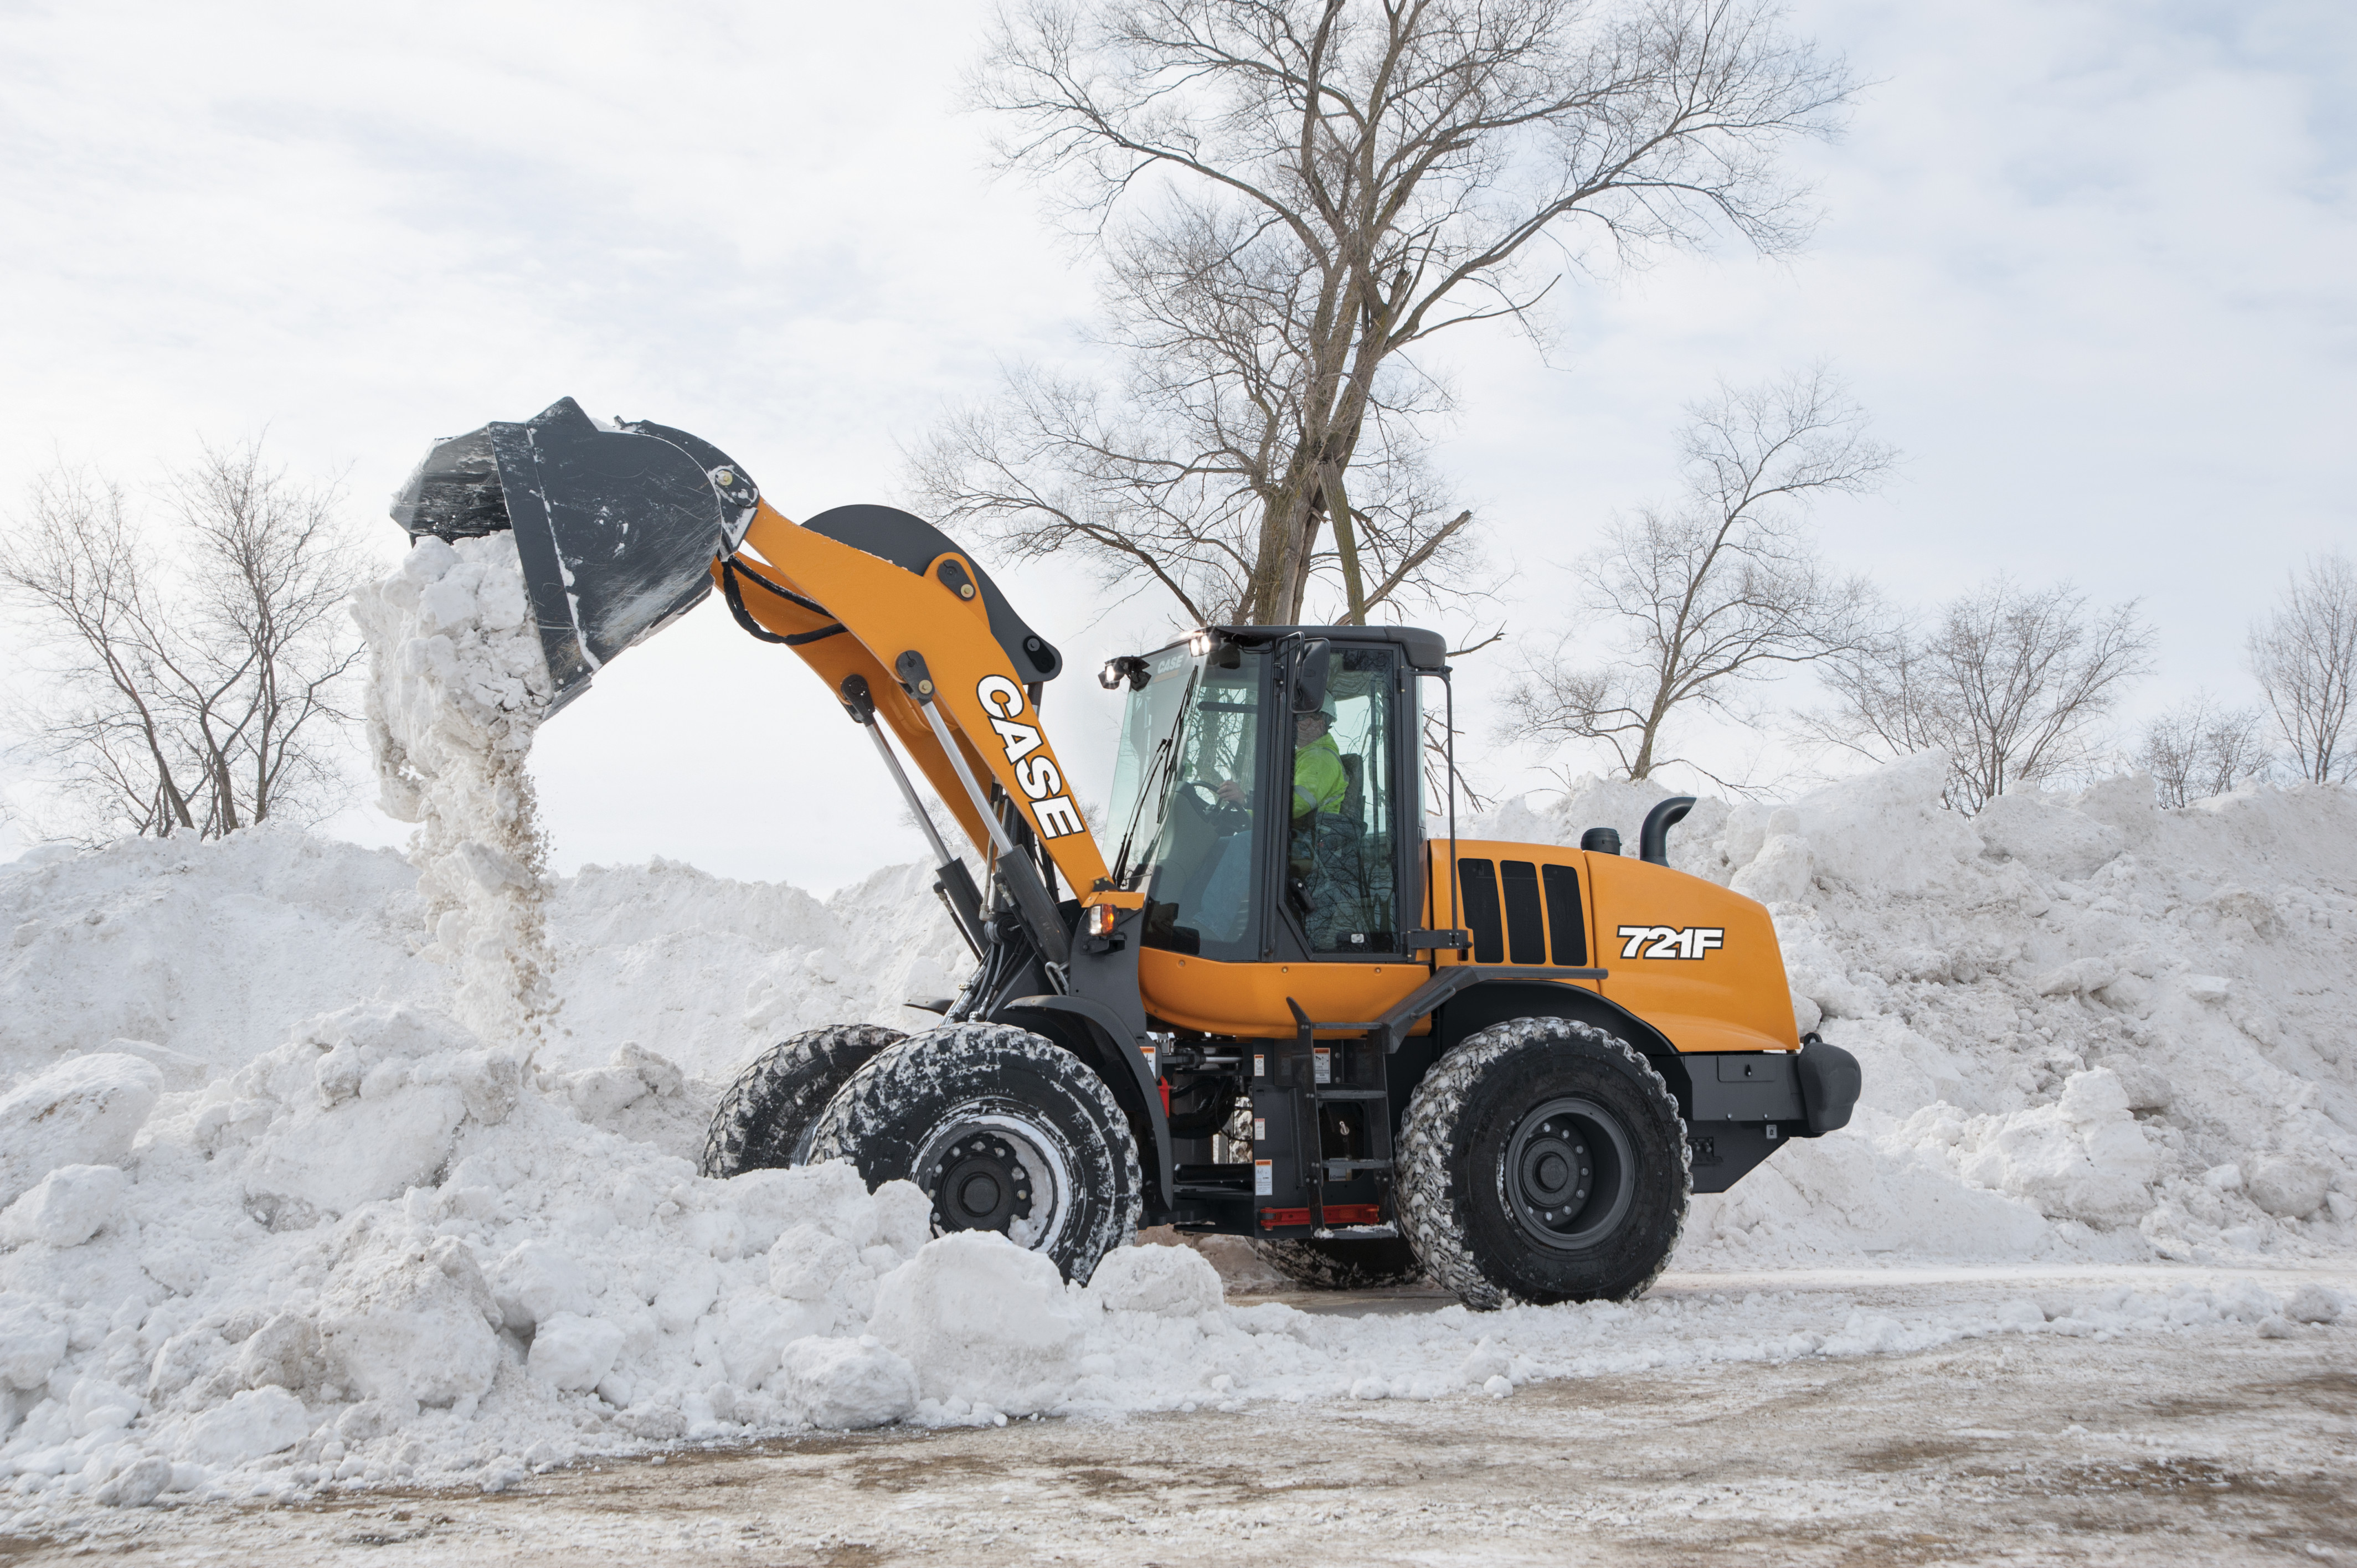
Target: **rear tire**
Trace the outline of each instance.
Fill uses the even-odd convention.
[[[850,1078],[883,1049],[907,1037],[902,1032],[876,1025],[835,1025],[804,1032],[781,1042],[745,1069],[721,1100],[710,1129],[701,1164],[702,1175],[721,1180],[751,1170],[784,1167],[806,1162],[802,1151],[807,1129],[819,1112]]]
[[[934,1233],[968,1229],[991,1229],[1051,1259],[1068,1280],[1084,1283],[1103,1254],[1134,1240],[1141,1212],[1143,1182],[1136,1147],[1127,1118],[1101,1076],[1073,1052],[1012,1026],[972,1023],[942,1026],[888,1047],[853,1076],[815,1118],[806,1144],[808,1160],[848,1159],[871,1187],[891,1179],[910,1179],[932,1199]]]
[[[1435,1280],[1474,1308],[1635,1297],[1657,1277],[1679,1238],[1689,1198],[1688,1144],[1676,1102],[1659,1073],[1625,1040],[1584,1022],[1539,1017],[1512,1020],[1475,1032],[1445,1056],[1417,1088],[1401,1126],[1399,1226]]]
[[[1425,1272],[1405,1238],[1351,1239],[1253,1240],[1250,1244],[1254,1255],[1305,1289],[1348,1291],[1383,1288],[1416,1283]]]

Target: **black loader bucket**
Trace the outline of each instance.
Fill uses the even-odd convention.
[[[737,546],[753,515],[759,490],[745,471],[715,447],[685,433],[644,421],[601,425],[567,397],[522,424],[497,423],[436,445],[397,494],[391,513],[413,539],[430,534],[448,541],[512,529],[554,686],[553,712],[576,695],[606,662],[694,607],[711,590],[710,563]]]

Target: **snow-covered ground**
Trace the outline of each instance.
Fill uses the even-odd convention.
[[[2349,1562],[2357,1552],[2349,1444],[2348,1328],[2307,1327],[2276,1337],[2228,1320],[2114,1335],[2075,1314],[2121,1292],[2357,1283],[2357,1269],[1950,1264],[1663,1276],[1648,1301],[1684,1318],[1692,1336],[1740,1335],[1743,1320],[1980,1319],[2008,1301],[2056,1315],[2047,1326],[1964,1337],[1904,1353],[1728,1359],[1681,1354],[1523,1386],[1506,1399],[1471,1391],[1429,1399],[1271,1400],[1160,1413],[1092,1412],[998,1427],[803,1434],[767,1441],[673,1444],[630,1463],[586,1458],[484,1493],[472,1487],[355,1490],[282,1509],[223,1501],[152,1509],[47,1510],[0,1546],[11,1564],[188,1563],[573,1565],[674,1557],[760,1568],[782,1563],[1226,1565],[1239,1563],[1643,1564],[1709,1562],[2171,1564]],[[1435,1310],[1437,1293],[1293,1297],[1329,1321]]]
[[[512,585],[480,542],[416,553],[377,593],[379,761],[424,823],[414,861],[288,832],[31,853],[0,875],[0,1516],[172,1498],[288,1496],[331,1483],[505,1483],[553,1459],[652,1443],[898,1422],[946,1426],[1029,1414],[1239,1409],[1273,1401],[1431,1400],[1627,1369],[1855,1356],[2000,1335],[2114,1336],[2209,1327],[2296,1337],[2341,1314],[2335,1290],[2282,1270],[2346,1265],[2357,1244],[2357,797],[2336,788],[2251,791],[2164,813],[2134,777],[2072,799],[2007,796],[1971,821],[1938,810],[1940,759],[1916,757],[1776,808],[1706,802],[1672,838],[1676,863],[1770,904],[1804,1018],[1862,1059],[1867,1095],[1849,1130],[1789,1149],[1727,1195],[1696,1199],[1674,1269],[1749,1280],[1739,1294],[1679,1294],[1632,1305],[1339,1319],[1226,1295],[1206,1252],[1147,1245],[1114,1255],[1083,1290],[995,1237],[925,1238],[923,1199],[903,1183],[868,1194],[843,1166],[705,1181],[693,1165],[718,1086],[770,1041],[823,1022],[926,1023],[901,1002],[949,992],[963,953],[917,867],[890,868],[828,900],[666,864],[542,876],[520,761],[533,701]],[[1912,1316],[1835,1306],[1758,1283],[1762,1270],[1889,1269],[1948,1260],[2078,1267],[2176,1262],[2187,1270],[2062,1300],[1986,1291]],[[1598,785],[1544,809],[1511,805],[1482,833],[1565,843],[1597,823],[1634,831],[1658,789]]]

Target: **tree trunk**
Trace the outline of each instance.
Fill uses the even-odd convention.
[[[1322,491],[1326,512],[1335,532],[1347,599],[1347,624],[1361,626],[1366,625],[1366,603],[1363,581],[1358,554],[1355,522],[1343,481],[1343,468],[1338,464],[1328,467]]]

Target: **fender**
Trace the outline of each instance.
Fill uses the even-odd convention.
[[[1678,1102],[1681,1113],[1691,1120],[1693,1093],[1690,1076],[1680,1053],[1659,1030],[1633,1013],[1596,992],[1539,981],[1498,980],[1478,983],[1457,994],[1434,1015],[1434,1034],[1442,1054],[1476,1030],[1517,1017],[1555,1016],[1588,1023],[1623,1036],[1662,1075]]]
[[[992,1011],[991,1021],[1032,1028],[1069,1045],[1071,1034],[1083,1032],[1096,1053],[1098,1069],[1133,1120],[1146,1131],[1152,1150],[1140,1149],[1141,1159],[1157,1186],[1157,1201],[1167,1204],[1173,1189],[1174,1171],[1168,1120],[1155,1071],[1149,1067],[1138,1041],[1112,1008],[1085,997],[1041,994],[1015,998]],[[1115,1069],[1115,1061],[1127,1064],[1126,1074]]]

